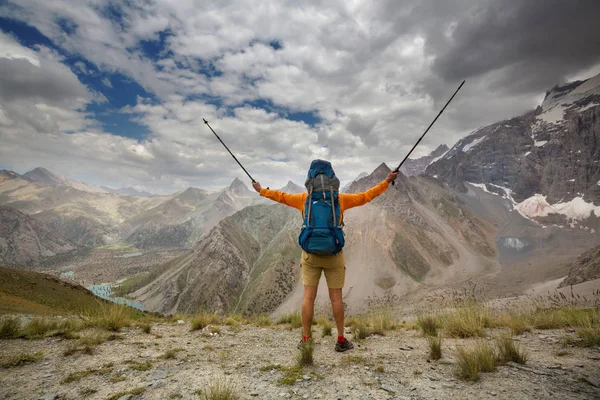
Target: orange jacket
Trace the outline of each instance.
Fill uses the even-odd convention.
[[[339,193],[340,211],[340,219],[343,219],[343,212],[348,209],[366,204],[385,192],[388,189],[389,183],[385,180],[372,188],[362,193],[353,194]],[[303,212],[308,193],[288,194],[280,191],[261,188],[260,195],[262,196],[297,209]]]

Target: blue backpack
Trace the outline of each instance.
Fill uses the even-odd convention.
[[[329,162],[322,160],[314,160],[311,164],[305,185],[308,191],[308,195],[305,203],[303,215],[303,224],[298,241],[303,250],[310,254],[324,256],[337,254],[341,251],[345,242],[340,219],[339,188],[340,183]]]

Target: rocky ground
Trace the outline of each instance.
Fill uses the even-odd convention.
[[[373,336],[356,343],[356,349],[346,353],[335,353],[331,337],[317,339],[314,352],[315,364],[292,377],[292,386],[279,382],[285,373],[280,367],[293,367],[298,352],[296,345],[300,332],[282,327],[265,328],[243,325],[237,328],[226,326],[218,327],[218,334],[213,326],[200,331],[190,331],[189,323],[155,323],[149,335],[136,328],[125,329],[118,339],[99,345],[93,355],[78,353],[68,356],[63,354],[73,341],[57,338],[34,340],[0,340],[0,359],[23,351],[43,353],[43,358],[34,363],[0,370],[0,399],[108,399],[112,396],[139,388],[140,394],[113,398],[140,399],[199,398],[195,391],[206,387],[217,379],[225,379],[235,385],[241,399],[281,399],[285,398],[322,399],[476,399],[600,399],[600,348],[563,347],[561,339],[566,335],[573,335],[567,330],[535,331],[518,336],[519,343],[529,355],[527,365],[511,364],[499,367],[496,372],[482,374],[479,382],[469,383],[458,380],[454,375],[457,348],[474,344],[470,339],[442,339],[442,361],[428,361],[428,344],[419,331],[403,329],[388,332],[385,336]],[[176,358],[166,359],[161,357],[170,349],[176,349]],[[81,373],[72,382],[66,382],[65,378],[74,373]],[[489,340],[501,332],[489,329]]]

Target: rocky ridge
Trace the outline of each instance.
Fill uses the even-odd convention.
[[[410,158],[404,163],[400,171],[407,176],[415,176],[423,173],[430,164],[440,157],[442,157],[449,149],[447,145],[443,144],[438,146],[435,150],[430,153],[429,155],[414,159]]]
[[[551,89],[546,95],[544,102],[535,110],[515,118],[478,129],[455,144],[447,153],[427,167],[426,174],[447,183],[451,188],[462,192],[466,191],[465,182],[480,185],[486,190],[508,198],[522,215],[544,224],[568,225],[595,232],[599,229],[598,220],[600,213],[600,124],[600,74],[585,81],[580,81]]]
[[[562,281],[559,287],[565,287],[600,278],[600,246],[596,246],[583,254],[573,263],[568,276]]]
[[[31,266],[42,259],[60,254],[69,252],[76,249],[75,245],[67,240],[59,233],[46,224],[31,217],[13,208],[5,206],[0,206],[0,265],[24,265]]]
[[[380,295],[387,291],[400,294],[425,282],[452,278],[454,269],[468,267],[471,273],[478,273],[487,263],[479,260],[494,257],[493,228],[460,206],[452,195],[427,179],[401,176],[394,187],[368,205],[347,211],[344,217],[346,242],[345,253],[348,273],[346,298],[349,308],[361,307],[368,296]],[[199,308],[226,312],[263,313],[296,305],[301,287],[298,268],[300,251],[297,241],[302,216],[298,210],[276,204],[249,206],[222,221],[197,243],[187,256],[165,267],[159,275],[148,281],[141,276],[144,286],[130,295],[154,310],[164,312],[188,312]],[[372,174],[353,183],[348,189],[352,192],[362,192],[382,181],[390,169],[383,163]],[[448,232],[459,239],[448,239]]]

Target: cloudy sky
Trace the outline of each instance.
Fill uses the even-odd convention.
[[[163,194],[192,186],[210,189],[222,188],[242,172],[202,122],[205,117],[258,181],[272,187],[282,186],[290,179],[302,184],[308,163],[314,158],[330,159],[343,182],[384,162],[393,165],[403,157],[463,78],[468,82],[415,154],[420,157],[444,142],[449,145],[478,127],[522,113],[540,104],[546,90],[559,83],[590,77],[600,72],[600,31],[597,26],[600,4],[598,0],[513,0],[509,1],[439,0],[380,1],[342,0],[273,1],[113,0],[0,1],[0,167],[22,173],[38,165],[79,180],[115,187],[131,186]]]

